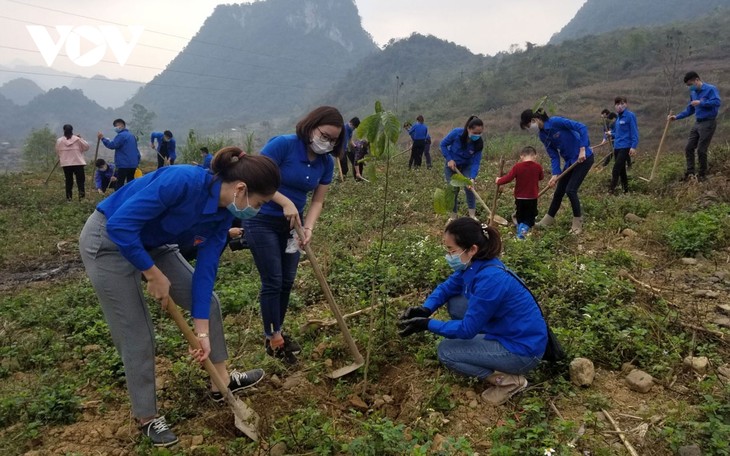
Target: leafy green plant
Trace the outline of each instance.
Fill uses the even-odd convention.
[[[672,251],[679,255],[690,256],[699,253],[707,253],[714,249],[724,246],[726,242],[730,237],[730,204],[721,204],[690,214],[681,214],[667,227],[664,237]]]
[[[56,135],[46,126],[39,129],[33,129],[26,139],[23,148],[23,157],[26,167],[30,169],[39,169],[50,170],[56,160],[55,149]]]

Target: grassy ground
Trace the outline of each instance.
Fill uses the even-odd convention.
[[[262,441],[254,444],[236,433],[230,411],[207,400],[205,374],[189,362],[181,336],[155,303],[149,302],[157,330],[159,406],[182,439],[172,450],[155,450],[139,439],[130,416],[121,363],[113,347],[96,299],[76,254],[78,232],[100,196],[92,193],[88,201],[65,203],[60,172],[44,187],[45,174],[19,174],[0,177],[0,454],[268,454],[273,446],[290,454],[418,455],[423,454],[543,454],[551,447],[559,454],[623,455],[627,452],[601,410],[608,411],[641,454],[666,456],[682,445],[699,444],[707,454],[730,454],[730,388],[717,369],[729,362],[728,329],[715,324],[730,287],[730,191],[727,146],[712,149],[712,174],[707,184],[680,184],[682,157],[668,154],[655,181],[647,184],[637,177],[650,175],[650,160],[640,160],[633,168],[630,195],[611,197],[605,192],[610,170],[591,172],[582,190],[587,232],[577,238],[566,234],[571,221],[566,201],[554,228],[517,242],[509,228],[504,228],[504,261],[524,278],[539,297],[553,327],[571,356],[589,357],[597,367],[596,383],[585,389],[570,384],[566,365],[543,365],[529,377],[531,388],[502,407],[487,407],[477,399],[485,385],[451,375],[435,360],[436,337],[426,334],[402,340],[396,335],[395,316],[404,306],[418,304],[448,272],[439,241],[445,218],[433,212],[433,190],[443,185],[442,162],[438,157],[433,170],[407,171],[407,153],[395,159],[389,173],[389,196],[384,199],[385,170],[371,183],[344,182],[333,185],[312,244],[338,302],[345,313],[370,306],[372,277],[379,309],[349,321],[360,350],[369,354],[368,368],[338,380],[327,379],[326,372],[351,360],[336,326],[311,333],[298,330],[310,318],[329,318],[320,288],[306,260],[301,263],[288,320],[289,331],[304,344],[300,363],[291,369],[264,355],[257,305],[258,276],[248,251],[224,253],[216,290],[221,298],[232,367],[265,367],[268,377],[244,399],[263,416]],[[624,382],[626,362],[654,375],[657,384],[647,395],[630,391]],[[482,163],[480,194],[490,202],[497,161],[492,154]],[[691,354],[710,358],[709,371],[701,376],[683,367],[682,358]],[[509,191],[500,198],[499,213],[508,218],[513,204]],[[522,139],[496,138],[507,149]],[[379,251],[379,235],[385,213],[385,242]],[[678,259],[695,255],[699,263],[689,266]],[[627,212],[640,216],[644,222],[626,222]]]

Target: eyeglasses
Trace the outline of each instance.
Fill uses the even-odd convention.
[[[320,127],[316,127],[319,133],[322,140],[329,142],[330,144],[334,144],[337,142],[338,138],[334,138],[321,130]]]
[[[444,245],[442,245],[443,250],[448,254],[451,255],[460,255],[465,252],[466,249],[463,249],[459,252],[456,251],[456,249],[452,249]]]

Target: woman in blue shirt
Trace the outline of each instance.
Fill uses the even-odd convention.
[[[483,121],[476,116],[470,116],[467,120],[464,127],[452,130],[439,144],[446,161],[444,174],[448,186],[453,175],[458,171],[470,178],[473,185],[479,171],[484,142],[481,136],[484,130]],[[476,219],[476,200],[471,188],[465,188],[468,213],[471,218]],[[459,188],[457,187],[450,221],[457,217],[458,205],[458,196]]]
[[[416,119],[416,124],[412,125],[408,130],[408,133],[412,140],[412,144],[411,155],[409,161],[409,169],[416,168],[414,169],[419,169],[422,163],[422,157],[425,150],[426,140],[429,136],[427,127],[424,123],[424,119],[422,115],[418,115]]]
[[[266,353],[292,364],[296,362],[296,356],[301,350],[299,345],[282,332],[285,317],[300,255],[298,248],[287,249],[295,224],[302,224],[305,238],[298,241],[303,245],[309,242],[322,209],[326,194],[333,177],[334,161],[332,155],[339,157],[343,152],[345,132],[343,118],[338,109],[323,105],[308,114],[296,124],[296,134],[274,137],[264,147],[261,154],[272,159],[278,165],[281,172],[282,184],[272,201],[264,205],[258,215],[244,223],[245,235],[261,278],[260,304],[264,329]],[[312,196],[306,218],[303,213],[310,191]]]
[[[560,208],[563,198],[567,193],[573,212],[573,219],[570,234],[581,234],[583,221],[578,191],[594,162],[594,158],[586,125],[566,118],[556,116],[551,118],[541,109],[535,112],[529,109],[521,113],[520,127],[524,130],[529,130],[537,134],[540,140],[544,145],[551,160],[552,177],[548,183],[550,187],[556,186],[552,201],[547,213],[535,226],[540,227],[545,227],[553,224],[555,216]],[[575,162],[580,163],[558,181],[556,177]],[[565,164],[561,169],[561,157]]]
[[[140,430],[157,446],[169,446],[178,441],[162,417],[157,417],[155,386],[155,338],[151,319],[141,287],[141,275],[147,280],[147,292],[166,308],[170,299],[191,312],[195,331],[203,350],[191,350],[191,355],[200,363],[209,357],[222,377],[230,378],[229,389],[236,391],[256,384],[265,375],[261,369],[228,373],[225,362],[227,358],[219,301],[213,292],[219,257],[234,217],[242,219],[256,215],[259,207],[272,198],[280,184],[280,173],[274,162],[266,157],[246,155],[240,148],[226,147],[216,154],[209,171],[196,166],[165,167],[132,181],[101,202],[87,221],[80,235],[80,252],[85,268],[98,297],[114,343],[122,359],[133,413],[140,423]],[[183,259],[176,247],[193,243],[199,250],[195,270]],[[223,397],[213,384],[213,400],[222,401]]]
[[[492,385],[481,394],[485,401],[497,405],[504,403],[507,399],[527,386],[525,374],[537,367],[544,353],[547,342],[547,327],[540,310],[531,293],[518,277],[509,271],[497,257],[503,246],[499,233],[496,229],[464,216],[449,223],[443,235],[443,244],[447,252],[446,260],[455,272],[430,294],[422,306],[405,309],[398,324],[404,337],[426,329],[445,338],[438,345],[438,357],[448,368],[466,376],[476,377]],[[443,321],[428,318],[443,305],[447,306],[451,320]]]

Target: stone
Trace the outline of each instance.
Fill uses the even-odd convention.
[[[717,271],[714,273],[714,277],[716,277],[720,279],[720,280],[724,280],[728,278],[728,273],[727,273],[723,271]]]
[[[280,387],[282,386],[282,382],[280,378],[275,374],[274,374],[269,377],[269,381],[275,385],[276,387]]]
[[[191,446],[199,446],[203,444],[204,440],[203,436],[201,435],[196,435],[191,437]]]
[[[698,264],[698,260],[694,258],[690,258],[686,257],[687,258],[683,258],[680,260],[682,264],[687,265],[696,265]]]
[[[627,229],[622,230],[621,234],[626,237],[634,237],[638,236],[638,233],[634,230],[629,228],[625,228]]]
[[[291,389],[299,385],[302,381],[302,374],[300,373],[296,373],[285,380],[281,387],[284,389]]]
[[[716,318],[713,321],[714,324],[721,327],[730,328],[730,317],[721,316]]]
[[[729,315],[730,317],[730,305],[720,304],[719,303],[716,307],[717,311],[726,315]]]
[[[707,290],[705,293],[705,296],[706,298],[715,299],[719,298],[720,294],[719,292],[711,290]]]
[[[383,395],[382,397],[385,402],[385,403],[390,404],[394,402],[394,400],[392,396],[388,395]]]
[[[694,357],[688,356],[683,359],[683,364],[699,374],[702,375],[706,374],[709,362],[708,358],[703,356],[701,357]]]
[[[641,393],[645,393],[649,392],[652,388],[654,384],[652,376],[645,372],[638,369],[633,369],[628,375],[625,380],[630,389]]]
[[[622,364],[621,368],[621,372],[625,374],[627,374],[633,370],[636,369],[636,366],[628,362],[626,362]]]
[[[593,362],[586,358],[576,358],[571,361],[569,369],[571,382],[577,386],[590,386],[593,382],[595,374],[595,370]]]
[[[278,442],[269,449],[268,455],[273,456],[282,456],[286,455],[288,450],[287,445],[283,442]]]
[[[719,374],[729,379],[730,379],[730,364],[726,364],[717,368]]]
[[[354,394],[349,397],[349,403],[354,407],[361,410],[366,410],[369,408],[367,404],[358,396]]]
[[[469,400],[476,399],[477,399],[478,396],[477,393],[473,390],[470,389],[465,392],[466,396]]]
[[[478,402],[475,398],[474,400],[471,400],[468,405],[470,409],[476,409],[478,406]]]
[[[373,408],[378,409],[382,408],[385,404],[385,401],[381,398],[376,398],[373,404]]]
[[[689,445],[687,446],[683,446],[678,448],[678,456],[702,456],[701,448],[697,445]]]
[[[631,213],[627,213],[624,218],[627,222],[634,223],[641,223],[645,220],[643,218],[638,216],[635,214]]]
[[[440,451],[441,450],[446,439],[440,434],[436,434],[433,438],[432,444],[430,448],[431,453],[436,453]]]

